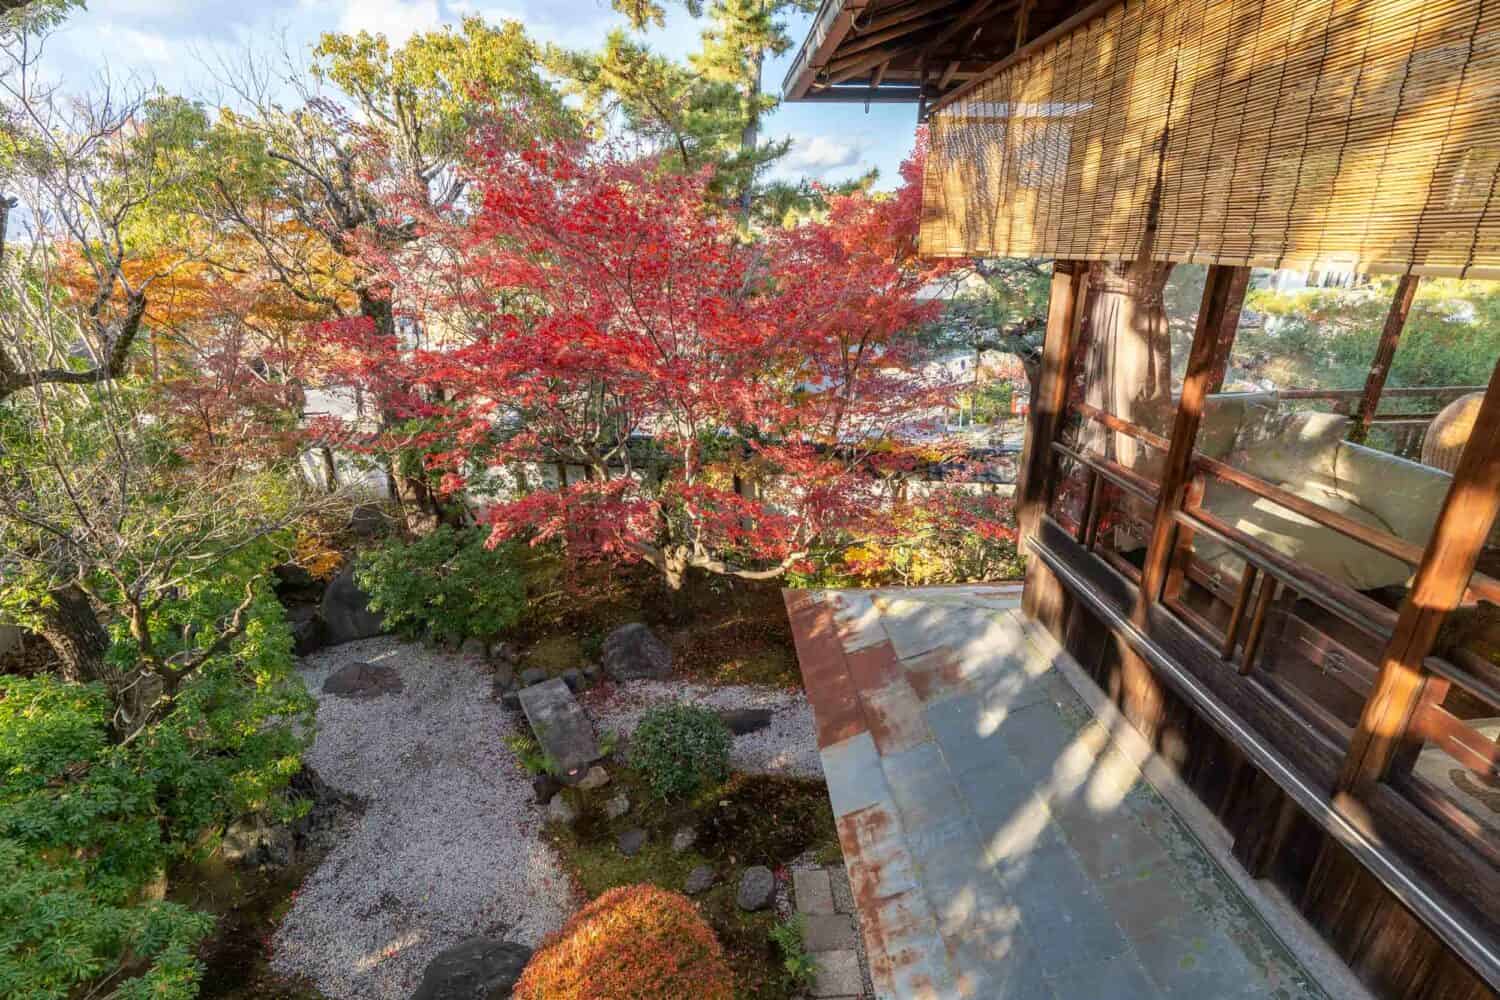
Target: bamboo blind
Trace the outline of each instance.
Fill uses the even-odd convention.
[[[928,255],[1130,259],[1143,254],[1166,261],[1500,277],[1500,0],[1126,0],[938,108],[931,120],[921,244]]]

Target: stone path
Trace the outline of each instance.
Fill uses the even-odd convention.
[[[1147,998],[1301,998],[1325,996],[1131,762],[1113,747],[1108,733],[1052,666],[1050,646],[1020,617],[1018,586],[904,591],[787,592],[786,599],[877,996],[910,1000],[961,998],[1063,1000]]]
[[[792,869],[794,908],[803,922],[805,947],[815,963],[816,977],[809,995],[815,998],[838,998],[842,1000],[857,1000],[868,995],[865,971],[861,962],[858,925],[851,896],[835,892],[835,886],[843,871],[822,867]]]

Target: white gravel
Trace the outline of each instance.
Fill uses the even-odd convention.
[[[717,709],[762,708],[773,710],[770,727],[735,738],[730,763],[736,771],[779,774],[824,779],[812,711],[804,693],[775,687],[744,685],[718,687],[679,681],[638,681],[616,686],[608,685],[587,693],[581,698],[600,733],[611,730],[627,738],[650,706],[677,700]]]
[[[529,781],[501,740],[513,727],[505,709],[490,700],[490,676],[460,658],[388,637],[340,646],[304,660],[302,676],[319,702],[317,739],[306,758],[331,785],[369,799],[363,819],[308,878],[275,936],[272,966],[280,973],[309,977],[327,996],[341,1000],[403,1000],[413,992],[428,961],[439,951],[478,935],[502,936],[532,945],[561,925],[576,903],[555,853],[538,839],[543,817],[531,804]],[[405,691],[365,702],[322,695],[323,679],[341,665],[361,660],[395,667],[403,679]]]

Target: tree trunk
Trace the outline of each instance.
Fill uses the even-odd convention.
[[[110,643],[108,634],[100,622],[87,595],[76,586],[71,585],[51,591],[51,604],[43,610],[43,623],[40,633],[57,655],[61,664],[61,677],[69,682],[80,683],[105,679],[106,671],[104,657]]]
[[[326,491],[330,493],[338,492],[339,484],[335,460],[332,450],[324,444],[319,450],[324,470]]]
[[[741,150],[747,161],[747,172],[743,187],[739,194],[739,207],[741,218],[748,221],[750,215],[754,182],[754,169],[749,166],[758,143],[760,116],[761,79],[764,51],[760,49],[754,56],[752,77],[747,83],[746,107],[747,121],[742,133]]]
[[[391,461],[388,472],[396,499],[400,503],[408,531],[417,536],[429,535],[440,523],[452,523],[463,518],[455,518],[453,512],[444,510],[444,504],[430,490],[424,476],[409,474],[402,469],[400,460]],[[362,288],[357,291],[361,315],[371,320],[377,333],[390,340],[392,352],[401,350],[397,343],[393,308],[389,299],[374,294]],[[391,426],[396,418],[383,408],[378,416],[382,430]]]

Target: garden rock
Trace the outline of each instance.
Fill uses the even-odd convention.
[[[714,885],[716,877],[712,868],[706,865],[699,865],[692,870],[685,879],[683,889],[684,893],[691,896],[700,894],[706,891]]]
[[[247,866],[263,866],[280,867],[291,863],[294,846],[293,832],[288,826],[273,823],[264,815],[256,814],[233,821],[226,830],[221,845],[221,854],[226,861]]]
[[[646,843],[648,835],[644,829],[634,828],[621,833],[617,840],[617,846],[620,852],[626,857],[634,857]]]
[[[562,784],[550,775],[538,775],[533,778],[531,783],[536,803],[540,805],[548,805],[562,788]]]
[[[519,692],[515,690],[509,690],[504,693],[500,699],[502,706],[507,709],[514,711],[518,711],[522,708],[520,699]]]
[[[557,793],[550,801],[547,808],[547,815],[548,821],[568,826],[572,825],[578,817],[578,812],[568,801],[566,797]]]
[[[549,679],[545,671],[539,668],[527,668],[520,673],[520,682],[523,687],[528,687],[542,683]]]
[[[502,701],[506,693],[515,689],[515,678],[509,667],[499,667],[493,675],[491,681],[491,699],[495,701]]]
[[[323,683],[323,691],[328,694],[354,700],[365,700],[402,692],[404,686],[399,674],[391,667],[361,661],[348,664],[331,674]]]
[[[464,640],[460,647],[459,654],[467,659],[477,662],[487,660],[485,641],[476,637],[469,637]]]
[[[582,779],[578,781],[577,787],[586,791],[601,788],[610,783],[610,777],[608,773],[602,766],[596,765],[590,767]]]
[[[625,815],[630,811],[631,805],[629,798],[625,793],[621,792],[609,799],[605,807],[605,812],[608,819],[612,820],[617,819]]]
[[[634,623],[616,628],[605,638],[602,649],[602,666],[605,673],[616,681],[640,679],[666,679],[672,672],[672,658],[669,648],[644,624]]]
[[[532,954],[532,950],[519,943],[480,938],[468,941],[439,953],[428,965],[412,1000],[508,1000]]]
[[[361,797],[335,788],[324,781],[313,767],[304,763],[303,768],[293,776],[288,786],[288,793],[292,798],[309,801],[310,805],[307,811],[291,825],[295,848],[294,860],[302,862],[314,857],[320,857],[338,844],[344,836],[348,827],[364,814],[367,804]]]
[[[385,513],[378,505],[362,504],[352,509],[348,527],[352,534],[362,538],[373,538],[386,534],[390,524]]]
[[[691,848],[697,842],[697,830],[691,826],[686,826],[677,830],[674,834],[671,842],[672,850],[676,853],[681,853]]]
[[[503,663],[513,665],[517,658],[515,649],[510,642],[498,640],[489,645],[487,651],[488,659],[497,664]]]
[[[324,593],[319,613],[325,625],[328,645],[332,645],[381,635],[384,631],[382,618],[368,609],[369,596],[355,583],[353,567],[349,565],[330,582]]]
[[[772,713],[770,709],[744,708],[727,710],[719,713],[729,731],[736,736],[749,734],[769,727],[772,720]]]
[[[599,759],[600,755],[593,727],[584,711],[562,680],[555,679],[523,688],[519,693],[520,704],[543,752],[554,761],[562,772],[561,780],[566,784],[579,782],[584,776],[581,770]]]
[[[769,869],[763,866],[752,866],[745,871],[741,879],[736,898],[737,905],[743,910],[753,912],[767,908],[775,897],[775,877]]]
[[[585,678],[581,671],[577,669],[570,669],[565,671],[561,674],[561,678],[566,684],[570,690],[576,694],[581,692],[586,687]]]
[[[315,605],[299,605],[290,611],[288,615],[294,644],[293,651],[296,656],[306,656],[323,648],[327,641],[327,629]]]

